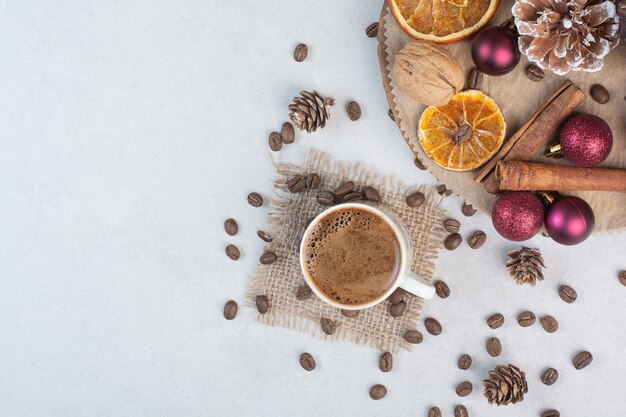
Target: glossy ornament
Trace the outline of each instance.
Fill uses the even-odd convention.
[[[557,242],[564,245],[574,245],[580,243],[589,237],[593,230],[595,222],[595,217],[593,211],[586,201],[578,197],[571,196],[567,196],[556,199],[548,208],[545,219],[545,224],[548,234]]]
[[[574,117],[568,120],[563,127],[560,133],[560,144],[552,147],[547,155],[552,157],[555,152],[558,158],[558,151],[567,159],[571,162],[579,166],[586,167],[593,167],[603,162],[609,155],[612,148],[613,140],[612,132],[608,124],[601,118],[595,115],[583,114]]]
[[[503,75],[511,71],[518,65],[521,55],[518,46],[517,34],[507,26],[496,26],[487,28],[480,32],[474,39],[472,43],[472,58],[477,68],[487,75],[498,76]]]
[[[494,204],[492,211],[492,221],[495,228],[498,233],[505,238],[512,241],[523,241],[531,238],[537,234],[543,224],[544,214],[544,209],[540,200],[532,192],[526,191],[511,191],[503,194],[498,198]]]

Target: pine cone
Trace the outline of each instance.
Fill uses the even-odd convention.
[[[626,39],[626,0],[619,0],[617,8],[617,15],[618,13],[621,29],[622,37],[625,41]]]
[[[301,91],[301,96],[294,97],[293,103],[289,105],[290,112],[289,117],[293,124],[300,130],[305,130],[309,133],[315,131],[319,128],[323,128],[330,116],[328,110],[328,106],[333,106],[335,102],[333,98],[324,98],[316,91],[311,92]]]
[[[560,76],[571,71],[599,71],[603,66],[604,58],[619,42],[619,26],[615,3],[608,0],[517,0],[511,10],[519,33],[519,45],[521,52],[543,69],[549,69]]]
[[[520,250],[516,251],[512,251],[507,254],[511,259],[507,262],[506,266],[509,273],[516,281],[518,285],[527,283],[534,287],[538,279],[540,281],[544,279],[541,268],[545,268],[544,262],[539,249],[522,246]]]
[[[484,395],[490,404],[503,405],[514,404],[523,400],[525,395],[528,391],[527,383],[525,377],[525,373],[515,366],[510,364],[507,366],[498,365],[495,369],[489,371],[488,378],[483,381],[484,388]]]

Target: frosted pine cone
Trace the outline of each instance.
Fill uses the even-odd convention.
[[[521,52],[542,68],[551,70],[559,76],[572,71],[599,71],[603,66],[603,59],[619,42],[619,25],[615,3],[608,0],[517,0],[512,9],[519,36],[519,45]]]

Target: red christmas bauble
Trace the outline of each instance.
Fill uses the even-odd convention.
[[[532,192],[526,191],[512,191],[504,194],[499,197],[494,204],[492,211],[492,222],[497,232],[506,239],[514,241],[521,241],[529,239],[536,235],[543,223],[544,212],[542,203]]]
[[[593,229],[595,222],[595,217],[592,209],[583,199],[572,196],[567,196],[558,199],[551,204],[548,209],[545,220],[545,224],[547,232],[556,242],[566,245],[574,245],[580,243],[589,237]]]
[[[601,118],[595,115],[584,114],[568,119],[560,133],[560,141],[561,151],[567,160],[579,166],[590,167],[600,164],[607,158],[611,151],[613,140],[612,132],[608,124]]]
[[[472,58],[477,68],[486,74],[494,76],[503,75],[513,70],[519,62],[521,54],[519,50],[517,36],[512,30],[507,27],[498,26],[487,28],[481,31],[474,39],[472,43]]]

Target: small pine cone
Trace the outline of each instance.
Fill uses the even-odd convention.
[[[524,284],[526,283],[535,286],[536,282],[544,279],[541,268],[545,268],[544,262],[539,249],[522,246],[521,250],[508,252],[508,256],[511,258],[506,265],[507,269],[512,278],[515,279],[518,285]]]
[[[489,371],[488,378],[483,381],[484,389],[484,395],[490,404],[503,405],[514,404],[523,400],[525,395],[528,391],[527,383],[525,377],[525,373],[515,366],[509,364],[508,366],[498,365],[493,370]]]
[[[289,105],[290,112],[289,117],[293,124],[301,131],[305,130],[310,133],[315,131],[319,128],[325,127],[327,119],[329,119],[330,115],[328,110],[328,106],[333,106],[336,102],[331,98],[324,98],[316,91],[311,92],[301,91],[299,96],[293,98],[293,103]]]

